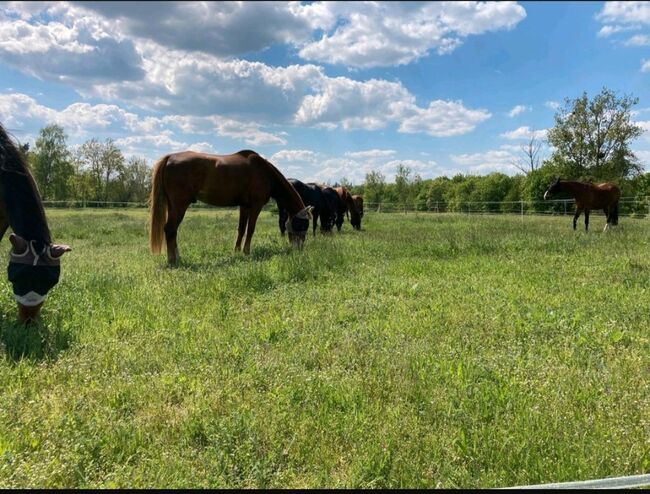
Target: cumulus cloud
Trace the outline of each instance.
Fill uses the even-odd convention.
[[[517,105],[511,109],[508,113],[508,116],[512,118],[517,116],[527,111],[531,111],[531,107],[524,105]]]
[[[307,60],[344,65],[357,68],[403,65],[423,57],[433,50],[440,54],[450,53],[460,45],[465,37],[503,29],[512,29],[526,16],[525,8],[514,2],[351,2],[341,5],[337,1],[327,5],[338,20],[334,31],[325,32],[319,40],[306,43],[299,51],[299,55]]]
[[[113,80],[139,80],[144,74],[141,65],[142,61],[132,41],[115,39],[106,33],[96,33],[80,22],[71,26],[55,21],[44,24],[4,18],[0,20],[0,59],[25,73],[39,78],[65,82],[72,81],[78,84],[85,85]]]
[[[637,24],[639,23],[650,24],[650,4],[645,1],[609,1],[604,4],[603,9],[596,15],[597,19],[607,23]]]
[[[481,173],[499,172],[511,175],[515,174],[519,172],[518,168],[513,164],[518,158],[511,150],[505,149],[497,149],[484,152],[455,155],[450,156],[453,162],[465,168],[471,173],[483,174]]]
[[[259,4],[255,3],[199,4],[161,4],[159,10],[143,4],[91,4],[79,3],[44,4],[48,13],[35,16],[32,8],[15,7],[22,18],[0,21],[0,33],[6,34],[0,44],[0,59],[16,64],[27,58],[21,69],[39,77],[68,82],[84,96],[133,105],[145,111],[177,115],[206,116],[221,115],[220,122],[213,122],[213,128],[221,135],[243,140],[250,145],[286,144],[286,139],[276,133],[261,130],[261,125],[292,124],[326,129],[377,130],[393,124],[403,133],[424,133],[434,136],[459,135],[473,130],[475,126],[491,116],[487,111],[466,108],[459,102],[436,100],[423,107],[416,104],[414,96],[399,82],[376,79],[360,81],[345,77],[328,77],[322,67],[310,64],[275,67],[259,62],[220,58],[211,53],[194,50],[191,40],[166,40],[144,31],[136,38],[136,27],[147,14],[147,22],[155,26],[168,19],[173,26],[182,12],[190,16],[216,16],[214,22],[233,28],[232,19],[251,8],[260,8],[272,17],[289,9],[293,18],[313,29],[325,29],[339,19],[357,15],[359,4]],[[465,35],[476,34],[509,23],[495,14],[522,9],[513,3],[499,7],[453,3],[443,9],[436,4],[393,5],[386,3],[385,7],[406,18],[430,10],[458,33]],[[101,15],[88,16],[88,8]],[[245,33],[250,27],[245,22],[241,28]],[[286,34],[285,39],[299,39]],[[87,63],[82,57],[92,57]]]
[[[384,149],[373,149],[369,150],[352,152],[346,152],[345,156],[355,159],[371,159],[383,158],[392,156],[396,154],[396,150]]]
[[[408,133],[425,133],[435,137],[441,137],[461,135],[472,131],[480,123],[491,117],[490,113],[484,109],[473,110],[465,108],[461,102],[436,100],[430,103],[428,108],[424,109],[411,105],[403,111],[412,115],[403,119],[399,127],[399,132]]]
[[[544,105],[546,107],[554,111],[560,108],[560,103],[556,101],[546,101]]]
[[[130,36],[150,39],[163,46],[181,50],[206,52],[222,57],[236,56],[261,51],[277,43],[300,43],[308,39],[314,29],[327,28],[334,22],[334,17],[321,5],[304,6],[287,2],[149,2],[75,2],[74,6],[100,15],[116,24],[121,32]]]
[[[641,29],[650,25],[650,3],[643,1],[632,1],[626,2],[615,1],[605,2],[602,9],[596,16],[597,19],[607,24],[600,29],[598,36],[605,37],[618,32]],[[650,46],[650,36],[647,34],[640,34],[631,37],[622,43],[629,47]],[[646,72],[650,70],[650,63],[646,60],[641,60],[641,71]]]
[[[314,151],[308,150],[282,150],[273,154],[270,159],[273,163],[280,162],[285,163],[289,162],[296,163],[311,163],[315,162],[317,155]]]
[[[630,38],[623,43],[626,46],[650,46],[650,36],[646,35],[635,35]]]
[[[91,17],[107,31],[124,38],[147,39],[167,48],[208,53],[224,58],[262,51],[276,44],[287,44],[295,47],[302,58],[319,62],[338,63],[352,67],[388,66],[405,64],[424,56],[433,50],[440,54],[450,53],[467,37],[515,27],[526,15],[525,9],[516,2],[315,2],[307,5],[297,2],[160,2],[146,4],[131,2],[60,2],[57,8],[46,4],[29,6],[17,1],[12,9],[24,19],[41,11],[56,12],[70,23]]]
[[[547,134],[547,129],[535,130],[530,129],[528,126],[522,126],[517,129],[500,134],[500,136],[510,140],[527,139],[534,137],[537,139],[545,139]]]
[[[616,33],[628,31],[640,28],[637,26],[622,26],[618,25],[614,26],[610,25],[604,25],[597,34],[598,37],[604,37],[602,38],[608,37]]]

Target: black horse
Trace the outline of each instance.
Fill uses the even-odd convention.
[[[332,230],[335,224],[341,224],[342,224],[342,219],[339,223],[339,211],[341,208],[341,201],[338,194],[334,188],[327,186],[320,186],[324,203],[327,209],[327,217],[325,218],[321,214],[321,227],[323,230],[328,232]]]
[[[313,232],[314,237],[316,230],[318,217],[322,214],[323,208],[323,202],[321,190],[316,184],[306,184],[294,178],[287,178],[288,181],[293,187],[301,198],[305,206],[305,207],[312,206]],[[279,215],[279,226],[281,234],[284,235],[286,230],[286,222],[288,218],[287,210],[285,209],[278,203]],[[323,224],[321,220],[321,229]]]
[[[21,322],[36,319],[49,291],[58,283],[60,275],[60,258],[66,252],[71,250],[70,246],[53,244],[39,193],[35,182],[26,164],[25,158],[9,137],[4,128],[0,124],[0,240],[11,225],[13,232],[9,238],[12,248],[8,268],[8,274],[18,306],[18,317]]]

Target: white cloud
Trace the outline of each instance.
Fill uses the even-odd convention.
[[[477,124],[490,117],[489,112],[465,108],[460,102],[436,100],[423,107],[416,105],[414,96],[401,83],[377,79],[359,81],[344,77],[327,77],[322,67],[310,64],[275,67],[259,62],[219,58],[209,53],[177,49],[172,46],[192,47],[190,40],[171,42],[158,37],[127,37],[146,13],[156,21],[187,11],[192,19],[203,8],[207,17],[228,13],[238,17],[241,4],[215,7],[211,4],[160,5],[160,11],[140,4],[92,5],[95,16],[88,16],[89,5],[62,3],[48,6],[47,17],[57,18],[46,23],[39,17],[2,23],[8,30],[0,45],[0,57],[33,75],[65,82],[77,89],[83,96],[123,102],[146,110],[175,115],[209,116],[220,115],[220,122],[213,122],[213,129],[220,135],[243,141],[251,145],[286,145],[286,138],[261,128],[270,124],[293,124],[325,128],[379,130],[393,123],[404,133],[426,133],[433,136],[459,135],[473,130]],[[457,32],[464,35],[480,33],[509,23],[496,14],[524,10],[515,4],[504,4],[500,7],[452,3],[444,9],[437,4],[384,6],[405,18],[430,10]],[[270,7],[264,4],[260,9],[292,10],[291,15],[314,27],[326,28],[335,19],[354,17],[360,9],[359,4],[310,4],[304,12],[299,4],[280,4]],[[26,29],[28,39],[36,38],[25,45],[20,29]],[[243,31],[247,32],[255,23],[244,23]],[[101,51],[112,42],[114,51]],[[306,11],[313,13],[317,18],[304,17]],[[243,10],[257,8],[255,2]],[[92,57],[89,63],[78,57]],[[170,22],[180,22],[175,16]],[[31,50],[26,58],[24,50]]]
[[[633,122],[636,126],[637,125],[643,129],[644,134],[648,134],[646,136],[650,138],[650,121],[635,121]]]
[[[650,3],[643,1],[610,1],[605,3],[603,9],[595,16],[601,21],[609,23],[638,24],[639,23],[650,24]]]
[[[141,67],[141,60],[132,41],[115,38],[104,32],[97,32],[83,22],[76,23],[71,26],[55,21],[34,24],[21,19],[0,19],[0,59],[20,70],[35,77],[65,82],[72,80],[82,85],[117,79],[122,80],[131,80],[140,79],[144,74]]]
[[[525,8],[514,2],[347,2],[325,3],[338,21],[334,32],[327,32],[318,40],[307,43],[298,52],[303,59],[360,68],[401,65],[406,64],[425,56],[433,49],[440,54],[448,54],[461,44],[464,37],[504,29],[512,29],[526,16]]]
[[[650,150],[635,150],[634,153],[646,171],[650,172]]]
[[[464,167],[471,173],[480,174],[494,172],[499,172],[512,175],[521,171],[513,164],[519,158],[507,149],[499,149],[497,150],[490,150],[485,152],[456,155],[450,155],[452,161]]]
[[[624,42],[625,47],[626,46],[650,46],[650,36],[646,35],[635,35],[630,38]]]
[[[529,139],[534,136],[537,139],[546,139],[547,129],[536,130],[534,131],[527,126],[522,126],[517,129],[500,134],[500,136],[510,140],[525,139]]]
[[[512,118],[513,117],[517,116],[527,111],[528,111],[532,110],[530,106],[522,105],[517,105],[511,109],[509,113],[508,111],[508,116]]]
[[[560,103],[556,101],[546,101],[544,105],[548,108],[555,111],[556,110],[560,108]]]
[[[289,162],[298,163],[314,163],[317,157],[316,153],[310,150],[282,150],[275,153],[271,156],[270,161],[274,163],[285,163]]]
[[[602,9],[595,17],[603,22],[616,24],[613,26],[603,26],[598,36],[607,36],[616,32],[640,29],[642,25],[650,25],[650,2],[642,1],[611,1],[605,3]],[[643,34],[639,34],[631,37],[622,44],[625,46],[650,46],[650,36]],[[641,60],[641,72],[646,72],[650,71],[650,64],[648,60]]]
[[[396,150],[384,149],[373,149],[369,150],[352,152],[346,152],[345,156],[355,159],[371,159],[383,158],[392,156],[396,154]]]
[[[621,28],[617,26],[614,26],[606,25],[602,27],[601,28],[597,34],[598,37],[608,37],[613,34],[621,30]]]
[[[461,135],[472,131],[480,123],[490,118],[491,114],[484,109],[472,110],[465,108],[461,102],[436,100],[430,103],[428,108],[424,109],[412,105],[403,112],[412,114],[402,120],[398,132],[409,133],[425,133],[435,137],[441,137]]]

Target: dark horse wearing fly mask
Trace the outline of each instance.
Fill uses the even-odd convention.
[[[51,238],[40,196],[34,180],[29,171],[19,150],[10,139],[4,128],[0,124],[0,240],[10,226],[14,232],[9,237],[12,247],[8,268],[8,274],[18,306],[18,318],[22,322],[36,319],[49,291],[58,283],[60,275],[60,258],[66,252],[71,250],[70,246],[53,244]]]

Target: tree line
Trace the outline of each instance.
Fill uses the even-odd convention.
[[[630,148],[631,142],[643,134],[643,129],[632,121],[633,113],[632,108],[639,100],[631,96],[618,96],[606,87],[591,100],[586,93],[575,99],[565,99],[564,107],[558,109],[554,117],[555,124],[547,133],[547,140],[552,152],[548,159],[540,160],[541,141],[533,130],[528,141],[521,148],[520,160],[513,163],[522,173],[512,176],[496,173],[480,176],[459,174],[451,178],[445,176],[424,180],[407,166],[399,164],[394,183],[387,183],[382,173],[375,171],[367,173],[363,185],[351,187],[352,193],[363,195],[364,201],[376,207],[380,202],[397,209],[440,210],[462,211],[467,209],[489,211],[507,211],[522,208],[515,202],[524,201],[525,210],[561,210],[565,205],[542,203],[544,192],[554,179],[589,181],[595,183],[607,181],[616,183],[621,189],[622,196],[634,198],[637,203],[627,206],[627,213],[648,213],[648,205],[644,202],[650,195],[650,172],[644,172],[641,164]]]
[[[21,146],[44,201],[87,202],[143,202],[147,200],[150,188],[151,168],[143,157],[131,157],[128,161],[112,139],[107,139],[103,142],[93,138],[87,141],[75,149],[70,149],[67,144],[67,136],[62,127],[56,124],[51,124],[41,129],[32,149],[28,144]]]
[[[384,175],[377,171],[367,173],[363,184],[353,185],[344,179],[333,185],[345,185],[355,194],[363,195],[366,204],[377,205],[381,203],[399,209],[462,211],[465,206],[494,212],[512,209],[515,202],[526,201],[526,209],[548,209],[548,205],[541,204],[544,192],[554,178],[599,182],[612,180],[622,188],[622,196],[643,199],[650,195],[650,173],[644,171],[639,161],[630,148],[631,142],[643,134],[643,129],[632,121],[632,108],[639,100],[631,96],[619,96],[605,87],[597,96],[590,100],[586,93],[575,99],[566,99],[563,107],[556,110],[554,127],[549,129],[546,137],[553,154],[540,161],[541,140],[532,131],[528,141],[522,146],[520,159],[513,164],[522,172],[512,177],[499,172],[481,176],[459,174],[449,178],[445,176],[424,180],[406,165],[398,165],[394,183],[387,183]],[[68,147],[66,134],[61,126],[53,124],[41,129],[32,149],[28,144],[22,146],[44,201],[103,202],[128,202],[143,203],[147,201],[150,188],[151,168],[143,157],[126,158],[112,139],[101,142],[92,138],[74,149]],[[647,206],[637,205],[639,212],[647,212]]]

